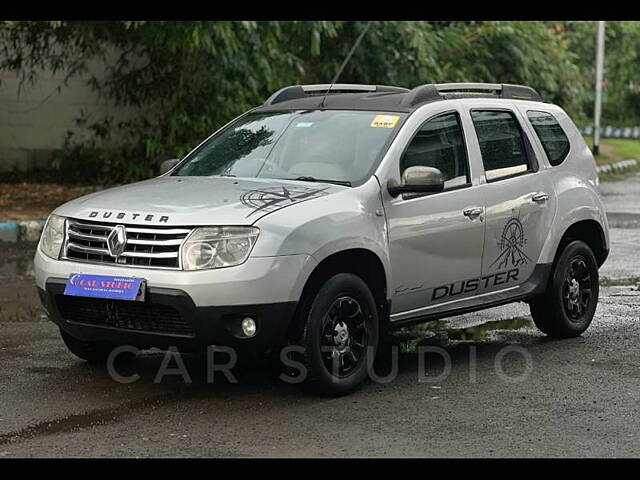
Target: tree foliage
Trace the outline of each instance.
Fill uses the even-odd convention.
[[[603,121],[614,125],[637,124],[640,120],[640,82],[638,74],[640,70],[640,22],[606,22],[605,35],[605,55],[603,95]],[[569,40],[569,49],[578,56],[577,64],[581,67],[581,72],[587,83],[587,88],[579,94],[580,110],[590,117],[593,112],[595,76],[596,22],[566,22],[566,36]]]
[[[43,70],[65,72],[67,78],[82,75],[101,96],[118,105],[132,109],[136,113],[122,122],[110,117],[96,118],[89,113],[78,119],[78,124],[94,133],[87,141],[70,133],[64,150],[63,163],[81,174],[121,181],[148,176],[157,160],[180,156],[233,117],[260,103],[278,88],[295,83],[328,83],[367,22],[278,22],[111,22],[0,22],[0,68],[17,71],[26,84],[35,82]],[[590,51],[586,41],[571,39],[589,37],[589,25],[533,22],[386,22],[374,22],[339,80],[343,82],[387,84],[411,87],[424,83],[465,81],[527,84],[536,87],[546,99],[561,104],[574,115],[582,116],[586,102],[580,95],[589,85]],[[607,64],[631,78],[631,52],[626,60]],[[632,27],[624,26],[607,41],[628,45],[625,32]],[[95,76],[89,67],[91,59],[106,65],[106,75]],[[86,158],[98,159],[87,164]]]

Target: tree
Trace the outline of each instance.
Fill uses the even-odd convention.
[[[78,124],[91,130],[94,136],[88,141],[78,139],[71,133],[64,149],[63,166],[72,165],[78,175],[103,177],[114,182],[150,176],[156,160],[181,156],[213,131],[240,113],[263,102],[272,92],[283,86],[298,83],[328,83],[367,22],[119,22],[5,22],[0,25],[0,67],[18,72],[26,83],[37,81],[37,72],[44,68],[67,73],[67,78],[82,74],[99,94],[119,105],[134,108],[137,114],[127,121],[117,122],[112,118],[94,118],[90,115],[78,118]],[[478,81],[527,84],[536,87],[548,99],[575,110],[577,93],[585,87],[584,77],[563,32],[553,25],[539,22],[390,22],[374,22],[341,77],[342,82],[388,84],[412,87],[423,83],[455,81]],[[101,79],[91,75],[87,66],[90,58],[97,58],[107,66],[107,76]],[[126,132],[126,139],[113,148],[105,147],[116,132]]]
[[[605,32],[605,67],[603,97],[603,122],[616,125],[629,124],[636,125],[640,119],[640,83],[637,78],[640,67],[640,24],[636,22],[607,22]],[[579,96],[580,108],[586,118],[590,118],[593,112],[595,71],[596,22],[564,22],[570,49],[577,57],[577,63],[586,82],[586,87]]]

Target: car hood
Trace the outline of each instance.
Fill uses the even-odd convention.
[[[246,179],[226,177],[186,177],[166,176],[101,191],[75,199],[57,208],[54,213],[74,218],[128,224],[161,225],[249,225],[268,214],[295,204],[321,197],[349,188],[332,184],[272,179]]]

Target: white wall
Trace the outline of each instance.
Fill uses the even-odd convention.
[[[80,115],[82,108],[98,118],[109,112],[119,118],[123,118],[128,114],[125,109],[113,107],[97,96],[81,78],[74,78],[68,81],[67,86],[56,92],[56,88],[62,84],[64,75],[61,71],[54,75],[50,72],[41,73],[35,85],[24,84],[18,94],[19,77],[12,72],[0,71],[0,171],[9,171],[15,169],[24,171],[35,167],[46,166],[51,159],[53,150],[62,147],[66,132],[71,129],[75,130],[74,119]],[[104,72],[103,67],[99,64],[93,64],[90,68],[95,72]]]

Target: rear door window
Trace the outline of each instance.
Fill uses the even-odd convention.
[[[525,142],[524,135],[517,120],[512,112],[499,110],[472,110],[471,115],[479,143],[487,181],[491,181],[513,176],[526,172],[532,169]]]

